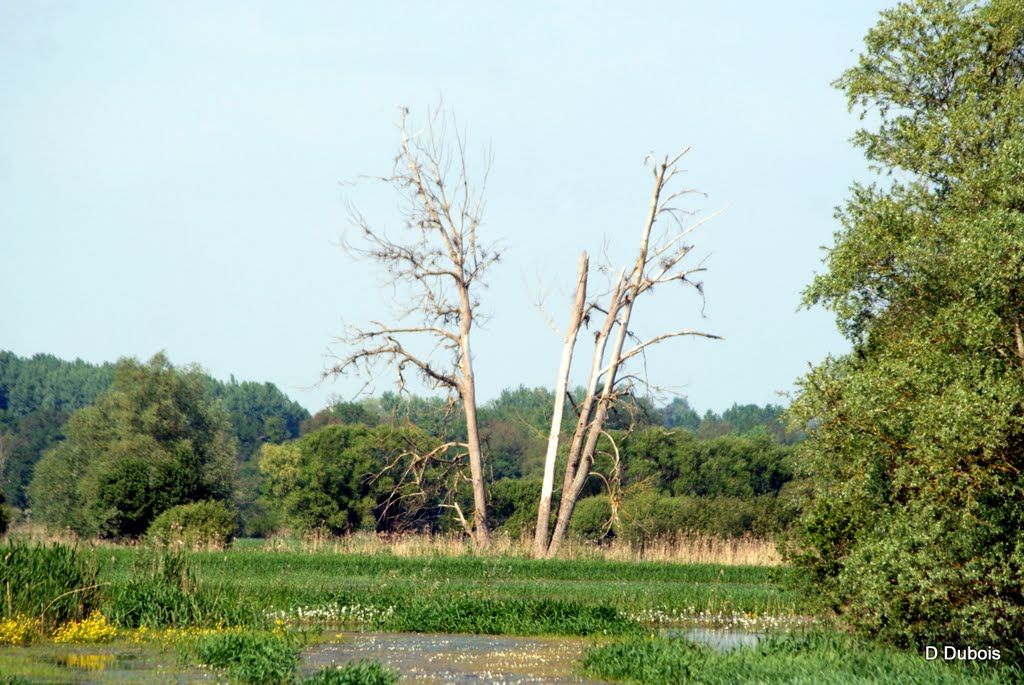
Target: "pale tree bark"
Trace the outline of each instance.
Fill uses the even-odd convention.
[[[667,332],[642,340],[629,328],[637,298],[652,291],[655,285],[676,282],[694,287],[703,296],[703,285],[690,277],[704,270],[701,266],[685,268],[682,262],[693,248],[684,239],[711,216],[686,226],[680,222],[681,211],[673,203],[693,190],[672,191],[670,187],[685,150],[674,158],[665,158],[653,167],[654,183],[648,212],[641,232],[637,258],[631,267],[620,270],[604,303],[592,303],[587,310],[602,312],[605,316],[602,326],[595,335],[590,372],[579,407],[579,415],[570,440],[557,516],[549,537],[548,516],[538,517],[538,527],[534,545],[534,556],[555,556],[565,537],[577,501],[591,473],[591,467],[608,414],[615,402],[628,390],[620,387],[621,371],[625,362],[666,340],[686,336],[696,336],[719,339],[718,335],[687,329]],[[672,220],[674,229],[656,236],[654,230],[662,219]],[[549,453],[558,448],[549,441]],[[573,316],[582,309],[574,305]],[[545,464],[545,480],[548,476],[548,463]]]
[[[474,506],[471,526],[458,508],[456,513],[479,548],[490,543],[483,456],[477,418],[475,382],[471,349],[471,335],[479,303],[475,295],[485,272],[501,258],[497,247],[479,242],[477,234],[482,218],[482,197],[486,168],[479,189],[471,184],[463,137],[454,129],[451,140],[446,140],[446,121],[438,111],[429,116],[425,131],[412,133],[406,123],[407,109],[401,109],[401,146],[392,176],[377,179],[394,186],[404,198],[406,226],[402,237],[393,239],[371,225],[359,212],[352,210],[353,222],[363,237],[361,247],[346,242],[347,249],[356,256],[383,265],[389,281],[397,288],[407,287],[411,289],[398,323],[370,322],[370,328],[352,328],[343,341],[354,350],[326,372],[325,376],[357,372],[371,375],[379,362],[394,366],[400,393],[406,390],[406,372],[412,369],[431,387],[442,389],[461,402],[466,422],[467,441],[456,446],[465,452],[452,458],[455,463],[466,463],[460,457],[468,456]]]
[[[578,333],[584,319],[586,306],[586,289],[589,266],[587,252],[582,252],[579,263],[576,294],[571,310],[569,327],[564,339],[563,349],[555,389],[553,410],[545,460],[545,465],[533,549],[533,556],[540,557],[546,553],[553,486],[559,440],[573,353]]]

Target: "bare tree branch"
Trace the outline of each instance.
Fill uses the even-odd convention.
[[[470,340],[479,302],[475,292],[476,283],[502,256],[499,247],[478,241],[477,232],[482,222],[487,169],[478,188],[472,182],[468,167],[465,137],[453,123],[453,139],[448,138],[448,118],[438,109],[429,114],[424,132],[411,132],[407,119],[408,110],[402,107],[400,125],[401,144],[392,174],[375,179],[396,189],[402,199],[405,224],[401,237],[392,237],[372,225],[360,211],[350,206],[349,215],[362,243],[344,242],[345,249],[354,257],[380,265],[391,284],[407,290],[405,306],[395,323],[372,321],[373,329],[353,329],[343,341],[354,350],[324,374],[328,376],[356,373],[372,376],[377,362],[394,367],[400,392],[405,390],[405,370],[414,368],[431,387],[442,388],[462,403],[466,422],[468,458],[474,495],[472,535],[479,546],[486,547],[490,538],[479,431],[477,424],[475,387]],[[436,453],[426,461],[436,461]]]
[[[547,519],[541,521],[542,501],[534,547],[535,556],[554,556],[564,538],[576,503],[589,476],[599,438],[607,433],[602,428],[611,408],[621,397],[632,393],[631,375],[621,373],[624,364],[653,346],[670,339],[687,336],[721,339],[715,334],[686,329],[654,335],[642,341],[630,328],[630,320],[639,297],[653,292],[656,285],[676,281],[694,287],[703,298],[703,284],[689,279],[693,275],[704,270],[702,265],[682,269],[681,264],[693,249],[684,239],[715,214],[685,226],[680,218],[688,213],[673,205],[680,198],[695,193],[692,189],[670,190],[669,185],[679,172],[677,165],[687,150],[674,156],[652,165],[654,183],[646,219],[641,232],[636,260],[630,267],[619,271],[610,295],[600,303],[594,302],[587,311],[604,314],[604,324],[595,335],[591,369],[584,397],[578,407],[578,419],[569,445],[562,491],[554,527],[548,538]],[[662,219],[671,221],[677,230],[655,238],[654,226]],[[624,349],[626,338],[639,341],[628,349]],[[545,464],[545,479],[549,471]],[[610,481],[602,476],[610,488]]]

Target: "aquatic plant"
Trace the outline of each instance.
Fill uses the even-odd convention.
[[[230,678],[245,683],[255,685],[274,685],[291,682],[299,663],[300,645],[288,637],[261,631],[248,631],[228,630],[201,635],[185,645],[183,651],[198,663],[225,670]]]
[[[398,681],[399,677],[397,673],[383,667],[380,663],[369,661],[357,661],[342,666],[324,669],[310,677],[301,680],[301,685],[392,685]]]
[[[114,622],[125,628],[137,628],[143,626],[151,628],[230,625],[242,624],[261,627],[265,622],[261,612],[239,601],[238,593],[228,590],[215,583],[200,583],[196,566],[190,556],[180,551],[159,551],[134,557],[129,577],[112,584],[105,609]]]
[[[0,619],[0,644],[22,644],[29,641],[33,636],[37,635],[41,632],[40,623],[38,618],[30,618],[21,613],[17,615]]]
[[[37,620],[39,633],[46,633],[69,621],[83,619],[99,606],[102,583],[97,582],[97,571],[95,561],[77,548],[64,545],[41,546],[15,542],[0,547],[0,617],[11,620],[23,616]]]
[[[58,643],[104,643],[112,641],[117,635],[117,629],[107,621],[106,617],[99,610],[94,610],[89,617],[80,621],[71,621],[60,626],[53,635],[54,641]]]

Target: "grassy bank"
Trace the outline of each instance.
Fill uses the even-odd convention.
[[[765,641],[755,649],[745,648],[722,653],[682,639],[635,639],[612,642],[590,649],[583,657],[583,670],[589,675],[618,682],[651,685],[673,685],[686,682],[696,685],[732,685],[736,683],[862,685],[870,683],[917,683],[933,685],[998,685],[1024,681],[1024,671],[993,663],[955,664],[926,660],[919,654],[895,651],[835,634],[813,633]]]

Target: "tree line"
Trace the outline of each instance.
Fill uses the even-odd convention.
[[[5,352],[0,385],[6,439],[38,444],[40,451],[23,460],[9,459],[3,474],[15,507],[31,510],[34,519],[83,533],[121,539],[141,537],[160,514],[179,505],[210,500],[224,502],[237,516],[242,532],[260,535],[285,527],[302,530],[323,529],[340,534],[359,529],[383,532],[458,530],[455,508],[470,506],[469,494],[456,465],[421,457],[464,434],[464,420],[444,399],[385,394],[378,398],[336,403],[312,416],[270,384],[215,381],[195,366],[176,368],[161,353],[144,364],[133,359],[97,366],[39,355],[25,360]],[[777,495],[789,477],[788,447],[775,437],[782,429],[780,406],[735,405],[719,415],[709,411],[701,418],[683,398],[659,408],[646,399],[611,417],[608,427],[623,443],[622,463],[599,459],[583,498],[628,495],[625,501],[695,497],[717,499],[722,509],[740,510],[742,501]],[[555,400],[551,391],[518,387],[480,406],[481,439],[488,456],[487,485],[494,499],[494,525],[518,536],[534,524],[543,468],[544,432]],[[676,519],[679,529],[694,528],[729,534],[771,531],[777,523],[767,517],[724,524],[718,519]],[[615,535],[634,536],[646,528],[620,516],[613,529],[611,510],[602,522],[604,533],[597,536],[593,504],[586,524],[573,532],[585,539],[606,540]],[[53,406],[69,412],[41,430],[38,419]],[[93,399],[71,412],[74,398],[89,398]],[[662,525],[648,534],[670,532]]]

